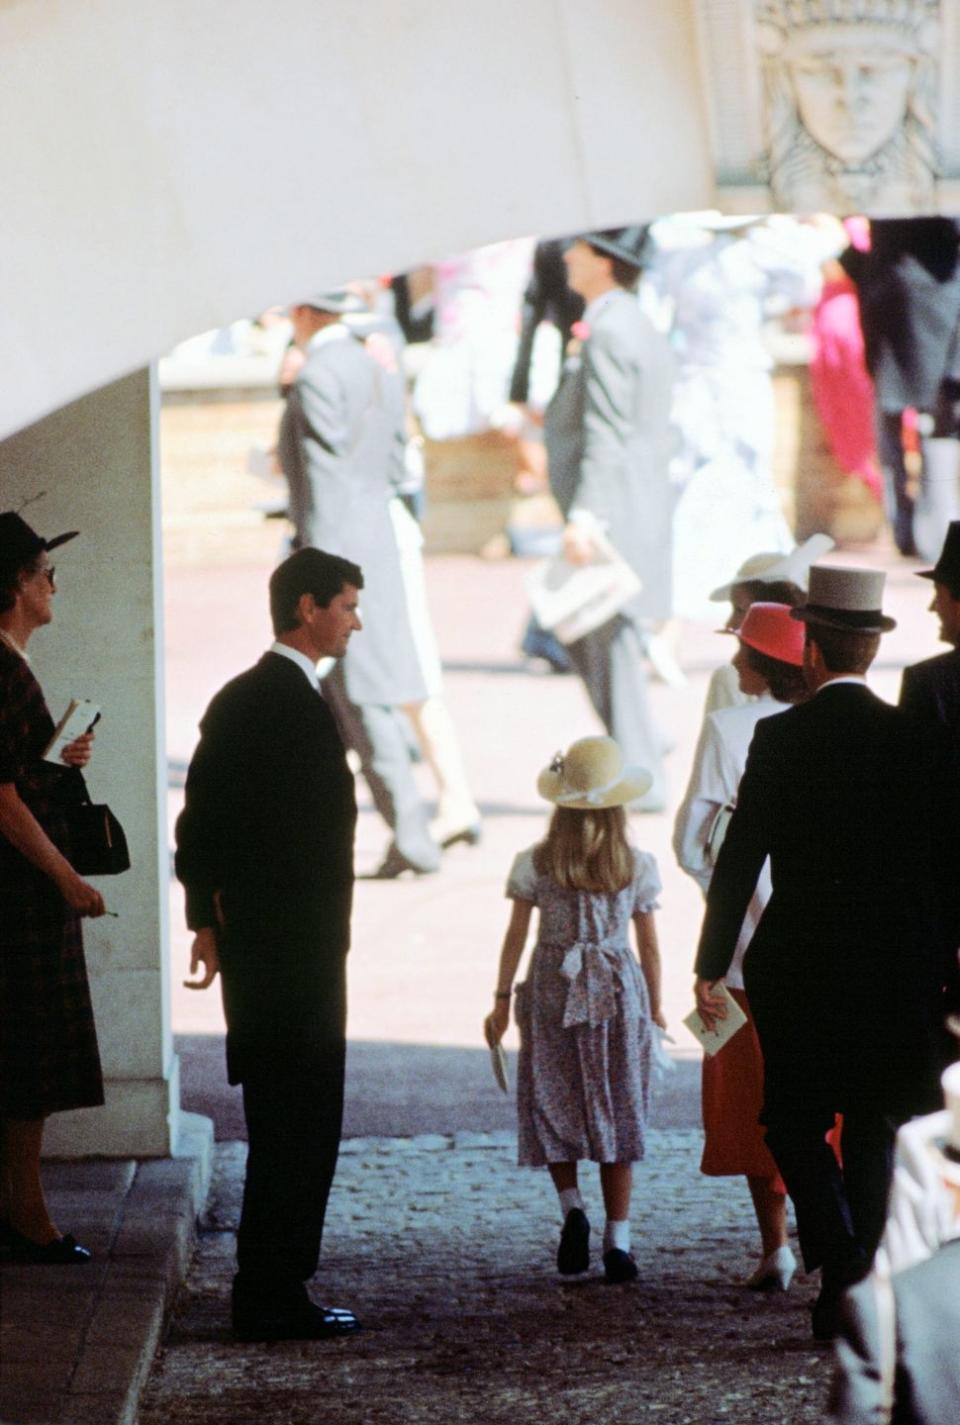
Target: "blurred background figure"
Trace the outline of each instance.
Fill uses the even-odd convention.
[[[887,512],[899,552],[935,559],[950,521],[960,514],[960,225],[955,218],[930,218],[871,220],[869,246],[853,243],[840,255],[840,264],[857,286],[867,365],[876,388],[876,442],[885,485]],[[904,456],[903,415],[909,409],[916,411],[922,440],[921,490],[914,497]]]
[[[823,240],[791,219],[734,218],[708,212],[672,215],[652,224],[653,249],[647,277],[665,312],[678,365],[672,416],[683,443],[672,469],[677,495],[673,524],[673,612],[681,618],[704,620],[710,617],[709,593],[730,567],[758,549],[787,552],[794,544],[771,474],[774,416],[770,355],[762,337],[769,312],[813,305],[819,293]]]
[[[280,425],[278,454],[289,488],[295,547],[313,546],[351,559],[364,569],[363,634],[324,678],[323,690],[337,717],[345,743],[356,752],[376,806],[393,836],[375,876],[389,880],[407,871],[420,875],[439,869],[440,852],[428,831],[427,816],[413,773],[401,709],[424,701],[427,692],[410,621],[400,557],[389,508],[396,468],[402,469],[406,439],[402,386],[388,376],[343,321],[344,315],[364,311],[361,299],[344,289],[313,294],[291,308],[294,338],[305,358],[294,378]]]

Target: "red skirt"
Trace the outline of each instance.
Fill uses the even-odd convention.
[[[786,1190],[765,1140],[764,1130],[758,1121],[763,1099],[763,1059],[756,1030],[744,991],[732,987],[729,992],[747,1016],[747,1022],[717,1054],[704,1057],[702,1072],[702,1110],[705,1138],[701,1172],[713,1176],[744,1175],[770,1179],[772,1190],[783,1195]]]

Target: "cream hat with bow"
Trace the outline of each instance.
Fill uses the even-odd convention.
[[[571,744],[566,753],[557,753],[550,765],[540,773],[537,786],[540,796],[560,807],[578,810],[594,810],[622,806],[644,796],[652,786],[653,775],[639,766],[625,766],[622,752],[614,739],[604,736],[581,738]]]

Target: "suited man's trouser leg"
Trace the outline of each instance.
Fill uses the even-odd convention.
[[[304,1284],[317,1268],[328,1196],[336,1168],[342,1122],[345,1038],[300,1060],[288,1060],[278,1051],[273,1062],[250,1072],[243,1082],[243,1098],[249,1145],[242,1212],[237,1238],[237,1274],[234,1284],[234,1304],[258,1309],[295,1304],[304,1298]]]
[[[908,555],[915,553],[913,526],[914,502],[907,491],[908,479],[902,437],[902,412],[885,411],[877,407],[875,415],[875,427],[878,457],[884,480],[884,500],[887,517],[892,528],[896,545],[901,553]]]
[[[834,1124],[833,1110],[792,1116],[768,1113],[766,1139],[795,1206],[800,1244],[806,1271],[820,1266],[839,1273],[871,1261],[883,1231],[893,1161],[894,1121],[881,1112],[868,1107],[851,1109],[845,1116],[841,1144],[843,1170],[825,1137]]]
[[[356,751],[376,808],[393,833],[393,845],[408,862],[421,870],[436,870],[440,863],[440,851],[429,834],[427,811],[419,793],[413,773],[406,733],[400,719],[406,716],[397,708],[369,704],[359,705],[350,702],[343,687],[342,670],[339,664],[324,682],[324,691],[333,709],[345,743]]]
[[[631,620],[618,615],[599,629],[567,646],[567,651],[607,732],[618,742],[626,762],[644,767],[653,774],[654,782],[644,801],[654,805],[663,803],[665,792],[661,742],[649,707],[648,682],[643,661],[643,645],[639,629]]]

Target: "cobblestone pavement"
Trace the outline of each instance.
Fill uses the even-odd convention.
[[[598,1262],[588,1277],[565,1283],[552,1268],[559,1216],[547,1173],[517,1168],[511,1133],[355,1139],[345,1142],[331,1201],[318,1299],[354,1307],[366,1329],[353,1339],[335,1343],[236,1344],[229,1335],[227,1311],[245,1146],[235,1142],[219,1144],[214,1179],[197,1254],[142,1401],[138,1425],[381,1425],[448,1425],[462,1421],[522,1425],[556,1415],[567,1424],[660,1422],[665,1425],[822,1425],[831,1354],[810,1339],[808,1307],[814,1284],[798,1278],[788,1295],[764,1296],[737,1285],[753,1263],[755,1230],[744,1185],[737,1179],[707,1179],[698,1173],[700,1134],[694,1131],[653,1131],[647,1160],[637,1171],[632,1228],[640,1280],[631,1286],[607,1286]],[[588,1167],[583,1178],[588,1213],[598,1230],[604,1221],[595,1171]]]

